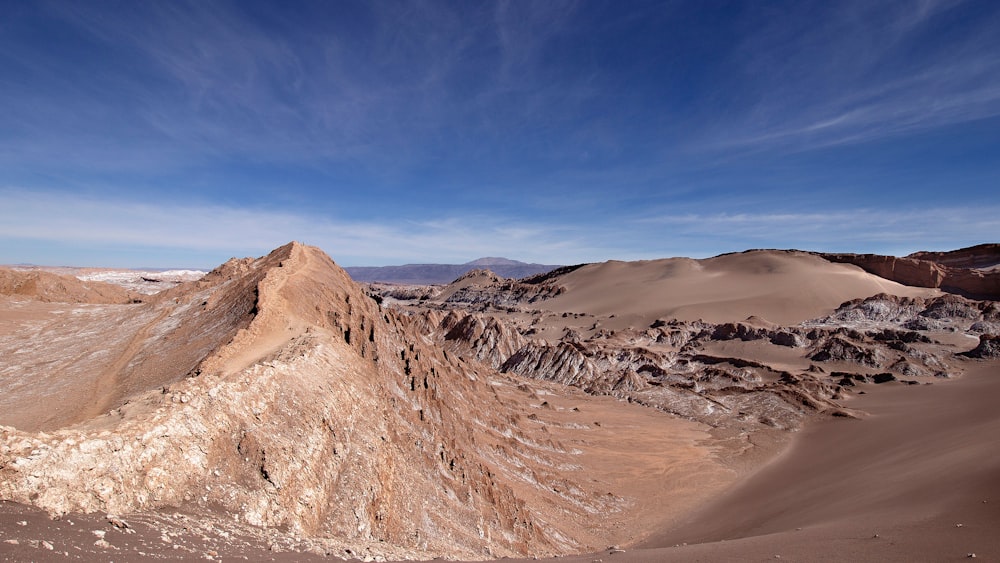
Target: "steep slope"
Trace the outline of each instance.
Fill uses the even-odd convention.
[[[948,292],[979,299],[1000,299],[1000,271],[996,268],[1000,262],[1000,244],[985,244],[949,252],[918,252],[902,258],[871,254],[819,254],[832,262],[854,264],[875,275],[907,285],[918,287],[939,288]]]
[[[934,262],[943,266],[958,268],[987,270],[996,269],[1000,264],[1000,244],[992,243],[987,243],[950,251],[938,252],[921,251],[910,254],[906,258],[929,261]]]
[[[198,365],[215,350],[230,342],[239,330],[247,326],[256,314],[256,287],[276,259],[271,256],[253,269],[249,260],[232,260],[200,280],[151,296],[143,296],[144,302],[126,305],[54,305],[44,308],[34,307],[35,314],[0,335],[0,347],[7,359],[0,371],[0,422],[26,430],[49,430],[86,421],[121,405],[132,396],[168,385],[194,373]],[[47,299],[74,302],[77,294],[47,292]],[[0,305],[4,309],[24,306],[9,302]],[[39,402],[51,404],[52,408],[41,410],[36,407]],[[100,287],[106,285],[90,281],[89,286]],[[123,293],[120,287],[108,286]]]
[[[589,514],[617,511],[617,498],[590,492],[552,473],[563,448],[545,437],[544,427],[531,436],[515,422],[526,412],[500,398],[495,372],[446,354],[408,328],[409,319],[382,308],[365,294],[321,250],[292,243],[259,260],[232,260],[202,280],[163,293],[141,313],[145,336],[132,341],[118,363],[128,368],[99,376],[117,381],[111,392],[100,386],[95,400],[113,408],[106,415],[38,433],[0,426],[0,498],[33,504],[55,513],[73,511],[128,512],[183,505],[186,510],[221,513],[249,524],[286,527],[294,532],[369,545],[370,552],[409,557],[420,554],[472,557],[563,552],[580,548],[579,532]]]
[[[866,395],[855,398],[856,406],[874,415],[862,421],[831,420],[808,427],[784,456],[705,508],[684,525],[645,544],[666,549],[636,561],[761,561],[778,559],[796,561],[924,561],[995,560],[1000,552],[1000,540],[996,533],[1000,512],[994,505],[1000,490],[1000,451],[997,438],[1000,433],[1000,414],[995,406],[1000,387],[996,363],[966,362],[968,373],[963,379],[901,389],[893,386],[868,387]],[[670,548],[682,543],[689,548]]]

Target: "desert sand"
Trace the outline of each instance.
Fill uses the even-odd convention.
[[[317,560],[332,557],[363,560],[532,558],[557,556],[564,561],[907,561],[999,557],[1000,412],[993,408],[1000,389],[995,338],[1000,322],[997,304],[894,283],[850,265],[795,251],[756,251],[707,259],[595,264],[517,282],[474,271],[447,287],[414,289],[357,285],[319,249],[292,243],[258,259],[232,260],[203,278],[150,294],[66,276],[41,283],[9,282],[0,305],[0,560],[191,559]]]
[[[753,315],[778,324],[793,324],[824,315],[849,299],[884,293],[905,296],[927,296],[936,294],[931,290],[906,286],[867,273],[857,266],[831,263],[807,253],[776,251],[762,251],[727,255],[703,260],[683,258],[630,262],[609,262],[584,266],[561,279],[568,291],[545,304],[554,311],[585,312],[596,315],[615,315],[647,324],[656,318],[699,319],[715,323],[740,321]]]
[[[1000,513],[997,499],[1000,494],[1000,415],[994,405],[1000,386],[996,364],[975,364],[963,379],[932,386],[877,388],[851,402],[870,414],[862,421],[827,420],[815,422],[797,436],[787,450],[682,523],[617,554],[613,550],[559,559],[566,562],[615,561],[745,561],[783,560],[802,561],[944,561],[977,558],[994,559],[1000,550],[996,527]]]

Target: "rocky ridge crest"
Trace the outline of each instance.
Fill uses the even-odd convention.
[[[293,534],[327,538],[395,558],[438,555],[466,557],[561,553],[581,548],[572,532],[542,518],[538,502],[572,513],[615,510],[615,499],[589,497],[577,487],[552,487],[548,469],[561,446],[524,433],[515,422],[521,411],[498,396],[496,373],[431,346],[412,330],[412,319],[383,308],[362,292],[321,250],[292,243],[256,260],[232,260],[200,280],[162,293],[154,303],[178,326],[210,326],[202,317],[224,318],[231,331],[192,368],[171,382],[131,390],[108,414],[76,425],[37,433],[0,426],[0,497],[38,506],[57,514],[71,511],[124,513],[168,507],[225,512],[251,525],[288,528]],[[463,410],[469,403],[479,405],[474,414]]]
[[[1000,244],[985,244],[949,252],[918,252],[905,257],[896,257],[872,254],[818,253],[824,258],[830,261],[857,265],[869,273],[910,286],[936,288],[968,297],[995,300],[1000,299],[1000,271],[995,270],[1000,261]]]

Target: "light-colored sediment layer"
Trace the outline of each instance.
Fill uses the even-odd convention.
[[[458,557],[565,553],[643,538],[651,526],[634,524],[630,509],[658,523],[685,511],[732,480],[734,473],[721,463],[703,425],[619,401],[501,375],[483,365],[448,355],[411,327],[411,319],[378,307],[320,250],[291,243],[258,260],[233,260],[197,282],[169,290],[142,304],[57,307],[41,302],[6,302],[2,346],[7,360],[1,380],[10,409],[2,414],[0,432],[0,498],[33,504],[57,514],[77,511],[131,513],[183,506],[208,518],[237,519],[241,523],[282,528],[310,538],[330,538],[331,545],[384,545],[383,555]],[[52,419],[49,401],[62,404],[61,416]]]

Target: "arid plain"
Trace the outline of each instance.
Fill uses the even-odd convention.
[[[463,559],[559,557],[566,561],[935,561],[1000,557],[1000,339],[1000,246],[899,257],[760,250],[696,260],[684,258],[571,266],[514,281],[477,269],[443,287],[356,283],[319,248],[292,242],[261,258],[233,259],[204,276],[110,284],[72,270],[0,269],[0,557],[6,560],[263,559]]]

